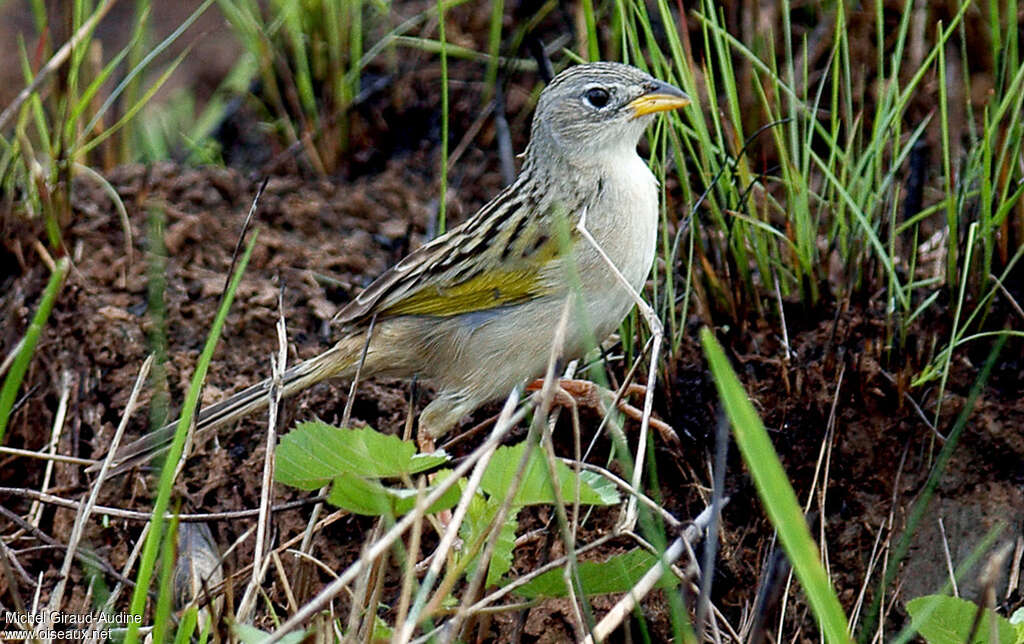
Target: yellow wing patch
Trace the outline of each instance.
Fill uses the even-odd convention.
[[[526,269],[485,273],[456,284],[429,286],[409,295],[381,312],[385,315],[426,315],[446,317],[497,308],[530,300],[544,295],[551,290],[545,285],[536,269]]]

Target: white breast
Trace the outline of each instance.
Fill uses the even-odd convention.
[[[605,173],[601,181],[601,191],[595,204],[588,210],[586,226],[631,285],[638,290],[642,287],[649,273],[654,257],[658,224],[658,187],[656,179],[644,161],[634,152],[617,156],[618,162]]]
[[[658,225],[658,184],[647,165],[633,150],[630,154],[616,154],[617,163],[607,168],[601,180],[601,190],[587,214],[586,227],[635,291],[641,292],[648,276],[654,259]],[[597,255],[585,240],[581,240],[576,256],[584,286],[585,298],[594,333],[598,341],[616,329],[635,302],[633,298],[607,267],[607,263]]]

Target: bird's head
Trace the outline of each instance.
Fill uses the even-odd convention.
[[[535,154],[560,153],[575,162],[584,162],[620,152],[624,148],[633,149],[656,113],[679,108],[690,104],[690,98],[676,87],[658,80],[630,65],[607,62],[579,64],[558,74],[541,93],[534,116],[530,143]]]

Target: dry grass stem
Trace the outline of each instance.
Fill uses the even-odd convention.
[[[954,597],[960,597],[949,546],[947,535],[945,530],[943,518],[940,516],[937,520],[943,548],[944,557]]]
[[[277,441],[277,423],[282,393],[282,383],[287,364],[287,339],[283,303],[283,290],[278,290],[278,317],[276,325],[278,344],[278,355],[270,357],[272,378],[271,386],[268,392],[269,403],[263,474],[260,497],[260,510],[253,553],[254,573],[244,593],[236,614],[238,621],[242,623],[247,622],[255,605],[256,591],[260,584],[267,565],[264,561],[269,544],[269,529],[271,518],[271,500],[273,493],[274,458]]]
[[[342,417],[341,426],[346,429],[349,424],[352,408],[373,333],[376,319],[376,313],[371,317],[366,336],[354,376],[350,385],[349,391]],[[317,524],[324,505],[319,502],[311,511],[300,549],[304,553],[309,553],[312,547],[312,541],[314,533],[313,526]],[[300,595],[305,596],[309,581],[308,577],[302,568],[298,568],[295,585]],[[329,486],[324,486],[319,492],[319,496],[326,496]]]
[[[140,555],[144,544],[148,535],[151,523],[147,522],[143,527],[121,572],[121,578],[126,579],[134,566]],[[104,604],[103,609],[108,612],[112,610],[125,586],[124,582],[119,580],[110,594]]]
[[[496,441],[490,448],[481,452],[457,506],[437,548],[432,555],[432,560],[407,617],[399,630],[398,642],[408,642],[420,621],[429,616],[441,599],[445,598],[444,586],[454,583],[454,578],[450,573],[442,585],[442,589],[433,595],[438,601],[426,601],[427,594],[431,592],[434,581],[440,572],[457,537],[459,527],[464,520],[473,497],[476,493],[490,460],[498,446]],[[502,426],[512,427],[511,421],[518,399],[518,393],[514,390],[508,398],[492,433],[492,439]],[[486,572],[487,566],[483,563],[488,561],[486,554],[480,557],[480,568]],[[498,531],[503,520],[500,510],[494,522]],[[506,498],[507,502],[512,495],[510,494]],[[451,474],[449,480],[456,475]]]
[[[1024,556],[1024,536],[1018,535],[1015,540],[1014,552],[1006,589],[1005,597],[1009,599],[1019,587],[1021,567],[1022,556]]]
[[[0,377],[5,375],[24,345],[25,337],[21,337],[8,353],[0,365]]]
[[[113,437],[106,457],[103,462],[99,473],[90,488],[90,493],[86,502],[80,505],[71,533],[58,581],[50,597],[48,613],[59,613],[66,583],[69,577],[72,564],[86,524],[91,516],[100,490],[105,480],[112,463],[113,457],[120,443],[129,420],[133,413],[137,404],[139,395],[155,359],[154,355],[150,354],[143,363],[134,384],[120,422]]]
[[[64,427],[67,410],[67,405],[71,387],[70,383],[71,375],[69,371],[64,371],[61,378],[60,395],[57,409],[51,431],[50,440],[45,449],[50,456],[55,455]],[[42,503],[34,501],[30,508],[28,515],[28,522],[38,529],[42,511]],[[49,488],[51,478],[53,473],[54,459],[47,462],[40,491],[45,494]]]
[[[423,516],[426,510],[425,501],[426,477],[420,476],[417,481],[417,499],[413,511],[417,517],[412,527],[410,537],[410,543],[403,569],[402,582],[396,619],[394,624],[404,624],[408,614],[413,589],[416,577],[416,566],[414,562],[418,561],[423,527]],[[393,644],[399,644],[401,633],[395,630],[391,640]]]
[[[289,580],[277,550],[270,552],[270,556],[274,566],[278,579],[282,586],[287,601],[288,609],[293,612],[298,610],[298,603],[295,597]]]
[[[0,446],[0,454],[30,458],[41,460],[49,460],[76,465],[90,466],[98,464],[100,462],[93,459],[89,459],[59,454],[52,454],[23,449],[6,447]]]
[[[612,608],[598,623],[591,634],[584,640],[584,644],[592,644],[606,641],[611,633],[620,626],[637,605],[654,587],[668,569],[682,554],[685,548],[684,543],[694,541],[709,524],[714,514],[712,506],[708,506],[696,517],[691,525],[687,527],[679,537],[671,543],[659,560]]]
[[[295,549],[290,548],[282,551],[294,556],[295,558],[304,560],[309,562],[330,576],[336,579],[339,577],[338,573],[325,563],[312,555]]]
[[[169,520],[175,517],[181,522],[230,521],[258,516],[260,511],[258,507],[244,510],[207,513],[165,514],[164,519]],[[0,494],[5,494],[33,499],[45,504],[78,510],[82,502],[25,488],[0,487]],[[153,517],[151,512],[127,510],[114,507],[95,505],[92,513],[115,518],[136,521],[148,522]],[[307,498],[279,504],[272,507],[272,513],[296,509],[324,501],[324,496],[314,496]]]

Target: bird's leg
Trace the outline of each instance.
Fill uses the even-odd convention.
[[[416,438],[419,451],[422,454],[428,454],[434,452],[436,448],[435,443],[435,439],[431,436],[423,432],[417,432],[417,438]]]
[[[419,416],[417,434],[417,441],[421,453],[432,453],[435,449],[435,441],[449,432],[467,414],[475,408],[457,391],[440,391],[435,397],[424,409]]]
[[[450,431],[462,417],[471,412],[475,405],[457,391],[443,391],[438,393],[420,414],[417,432],[417,443],[421,454],[433,453],[436,448],[436,440]],[[453,515],[451,509],[446,509],[437,513],[436,517],[439,522],[437,526],[439,533],[443,534],[447,527],[451,523]],[[427,477],[432,485],[435,481],[436,474],[431,474]]]

